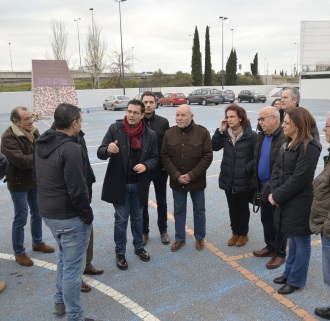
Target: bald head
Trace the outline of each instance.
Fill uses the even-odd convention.
[[[271,135],[280,125],[280,114],[276,107],[271,106],[267,106],[263,108],[262,108],[259,113],[259,123],[262,129],[267,135]]]
[[[194,116],[194,114],[193,114],[190,106],[185,104],[183,104],[178,107],[176,111],[176,122],[178,126],[178,127],[183,128],[187,127],[191,122]]]

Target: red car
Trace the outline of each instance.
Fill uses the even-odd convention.
[[[160,106],[167,105],[171,106],[172,107],[176,105],[186,104],[187,103],[187,99],[183,93],[166,93],[163,98],[159,98]]]

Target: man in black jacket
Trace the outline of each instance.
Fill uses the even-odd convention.
[[[259,190],[270,180],[272,170],[276,160],[279,151],[283,143],[284,137],[283,130],[280,124],[280,115],[278,110],[275,107],[269,106],[260,110],[258,121],[262,129],[262,131],[258,133],[258,138],[254,153],[255,163],[255,176],[258,182]],[[272,257],[266,264],[267,269],[275,269],[279,267],[285,262],[286,252],[286,236],[281,232],[276,230],[274,224],[273,213],[276,207],[267,202],[261,201],[261,221],[263,225],[264,235],[266,246],[260,250],[253,251],[253,255],[257,257]]]
[[[86,178],[87,174],[87,165],[76,137],[81,129],[82,117],[78,107],[63,103],[56,108],[54,116],[56,131],[52,129],[45,132],[36,142],[35,163],[35,169],[38,191],[38,202],[40,213],[45,223],[50,229],[59,247],[57,265],[57,275],[54,314],[61,315],[66,312],[69,320],[85,320],[80,300],[81,280],[85,266],[86,252],[90,236],[93,218],[93,212],[91,208]]]
[[[167,232],[167,206],[166,191],[168,175],[162,165],[160,160],[158,165],[150,174],[150,182],[152,181],[154,186],[157,203],[157,208],[158,218],[157,222],[162,243],[166,245],[170,243],[170,239]],[[145,114],[143,120],[145,125],[156,132],[159,157],[165,131],[169,128],[169,123],[167,119],[161,116],[155,114],[156,102],[156,97],[154,93],[146,91],[142,94],[141,99],[145,107]],[[143,207],[143,244],[146,245],[149,237],[149,221],[148,204]]]

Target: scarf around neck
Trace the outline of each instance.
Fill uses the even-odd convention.
[[[133,127],[129,124],[127,120],[127,116],[124,117],[123,125],[124,129],[131,144],[131,148],[134,149],[141,149],[141,144],[139,140],[139,139],[144,133],[145,128],[144,126],[144,122],[141,120],[139,124],[135,127]]]
[[[228,129],[228,133],[231,138],[231,139],[233,143],[234,146],[236,143],[240,138],[243,134],[243,129],[241,125],[235,132],[232,128],[229,127]]]

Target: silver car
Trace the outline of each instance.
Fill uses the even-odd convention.
[[[127,96],[123,95],[111,95],[104,101],[103,106],[104,110],[119,110],[127,107],[128,103],[130,100],[131,99]]]

